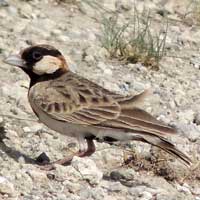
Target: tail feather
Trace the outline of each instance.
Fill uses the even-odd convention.
[[[173,156],[180,159],[189,166],[192,164],[192,160],[185,154],[179,150],[170,142],[165,138],[161,137],[155,137],[154,135],[150,136],[151,135],[144,135],[146,136],[142,137],[143,142],[145,142],[151,144],[160,148],[167,152]]]

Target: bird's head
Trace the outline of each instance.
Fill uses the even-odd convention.
[[[68,67],[64,57],[62,55],[57,49],[49,45],[34,45],[23,50],[18,54],[8,56],[4,61],[5,63],[19,67],[24,71],[31,77],[29,78],[45,76],[49,76],[57,74],[61,74],[67,71]]]

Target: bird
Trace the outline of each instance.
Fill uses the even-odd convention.
[[[63,165],[71,162],[74,156],[84,157],[92,155],[95,151],[95,147],[94,140],[109,143],[113,143],[117,141],[139,141],[150,144],[159,148],[181,160],[187,165],[191,165],[192,162],[189,156],[182,152],[172,143],[168,140],[167,136],[171,136],[177,134],[177,129],[161,122],[144,110],[139,107],[139,103],[143,102],[148,92],[147,90],[135,95],[124,95],[110,91],[95,83],[71,71],[66,60],[60,51],[51,45],[44,44],[40,44],[30,46],[22,50],[17,54],[12,54],[3,61],[10,65],[16,66],[22,69],[30,78],[30,83],[28,93],[28,99],[32,109],[41,122],[51,129],[64,135],[76,138],[79,144],[79,151],[70,156],[64,158],[43,166],[46,170],[55,169],[55,163]]]

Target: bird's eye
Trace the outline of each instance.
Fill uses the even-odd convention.
[[[36,51],[32,53],[32,56],[34,60],[40,60],[42,58],[42,54],[40,52]]]

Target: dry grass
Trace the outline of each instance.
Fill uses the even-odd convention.
[[[174,182],[176,181],[180,183],[183,183],[183,177],[185,177],[184,181],[186,180],[190,180],[191,176],[191,175],[197,180],[199,179],[193,175],[198,173],[194,172],[196,173],[190,173],[189,169],[186,167],[180,162],[173,162],[177,160],[162,150],[161,150],[156,147],[152,147],[151,150],[151,156],[145,157],[144,158],[141,154],[135,153],[137,152],[126,151],[124,158],[124,164],[122,165],[132,168],[136,171],[145,173],[151,173],[157,176],[163,177],[166,180],[170,182]]]
[[[159,65],[159,62],[165,54],[165,46],[167,34],[168,26],[168,22],[166,22],[165,30],[154,34],[155,30],[153,31],[152,19],[149,12],[144,11],[144,14],[139,14],[136,8],[134,10],[134,17],[125,24],[120,24],[118,16],[114,15],[109,18],[104,18],[102,25],[102,36],[101,38],[102,46],[107,49],[110,54],[110,58],[116,58],[124,61],[128,63],[135,63],[140,62],[146,66],[150,66],[155,69],[157,69]]]

